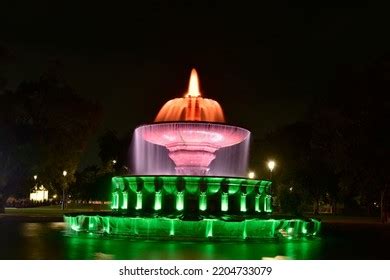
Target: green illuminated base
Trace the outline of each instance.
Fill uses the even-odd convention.
[[[184,215],[212,215],[217,217],[221,217],[225,215],[259,215],[272,212],[271,189],[271,182],[269,181],[244,178],[222,177],[182,176],[130,176],[114,177],[112,180],[112,201],[111,208],[115,213],[125,215],[137,215],[141,216],[154,215],[165,216],[174,214],[179,212]]]
[[[285,238],[289,239],[312,236],[316,235],[319,231],[320,227],[320,222],[316,220],[312,219],[305,220],[301,219],[281,219],[275,218],[263,219],[255,218],[243,220],[228,221],[219,219],[213,219],[209,218],[196,221],[188,221],[177,218],[157,217],[132,217],[96,214],[96,215],[85,214],[73,215],[70,214],[65,216],[65,222],[69,232],[80,232],[112,236],[124,236],[136,239],[163,240],[182,240],[205,241],[209,240],[224,241],[253,241],[266,239]]]
[[[134,239],[159,240],[226,241],[239,241],[284,238],[288,239],[312,236],[318,233],[320,226],[320,222],[312,219],[281,218],[272,216],[271,182],[244,178],[218,177],[184,176],[127,176],[112,178],[112,213],[66,214],[65,221],[69,232],[76,233],[85,233],[112,236],[124,236]]]

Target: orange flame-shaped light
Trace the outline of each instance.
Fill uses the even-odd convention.
[[[199,84],[198,77],[197,73],[195,69],[192,69],[190,78],[188,91],[185,96],[186,97],[197,97],[201,96],[201,94],[199,90]]]

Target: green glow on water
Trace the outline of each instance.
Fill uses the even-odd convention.
[[[91,217],[90,217],[88,225],[89,230],[93,230],[95,226],[94,222],[93,221],[92,219],[91,221]]]
[[[213,236],[213,220],[207,220],[206,229],[206,238],[214,237]]]
[[[207,197],[206,193],[202,192],[201,194],[200,192],[199,201],[199,210],[204,211],[208,210],[207,209]]]
[[[71,228],[71,229],[75,231],[79,231],[80,230],[80,226],[76,225],[72,225]]]
[[[160,193],[159,191],[155,193],[155,199],[154,210],[158,211],[161,210],[161,191]]]
[[[128,192],[124,191],[122,194],[123,198],[122,202],[122,206],[121,209],[125,209],[124,210],[128,208]]]
[[[318,221],[314,219],[311,219],[311,220],[314,224],[314,228],[313,233],[314,231],[313,235],[315,235],[319,232],[321,227],[321,223]],[[307,224],[306,227],[307,229]]]
[[[137,192],[136,205],[136,210],[138,210],[142,209],[142,192]]]
[[[306,226],[305,224],[302,228],[301,232],[303,233],[301,234],[305,234],[303,235],[307,234],[307,231]]]
[[[242,236],[244,240],[247,238],[247,222],[245,219],[244,223],[243,234]]]
[[[249,219],[242,221],[227,221],[215,219],[207,219],[192,221],[181,220],[177,218],[173,218],[143,217],[145,218],[122,216],[96,216],[81,215],[73,216],[70,214],[64,217],[67,230],[87,233],[106,234],[133,237],[147,239],[170,239],[174,237],[181,240],[206,240],[210,238],[217,240],[234,240],[238,241],[267,239],[272,238],[284,238],[288,239],[305,236],[311,236],[316,235],[319,228],[320,222],[316,220],[286,219]]]
[[[260,195],[257,194],[255,198],[255,211],[257,212],[261,212],[260,209]]]
[[[222,193],[221,202],[221,211],[225,212],[228,211],[228,194],[226,193]]]
[[[172,219],[170,225],[171,223],[169,235],[172,236],[176,235],[175,234],[175,220]]]
[[[246,194],[241,194],[240,201],[240,210],[241,212],[245,212],[247,211],[246,204]]]
[[[182,211],[184,208],[184,196],[183,192],[178,192],[176,195],[176,208],[178,211]]]

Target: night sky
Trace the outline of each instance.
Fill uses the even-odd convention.
[[[169,99],[182,96],[186,90],[192,66],[198,70],[203,96],[217,100],[222,105],[228,122],[248,127],[258,139],[267,132],[281,125],[290,123],[302,118],[312,99],[327,94],[327,87],[331,81],[342,78],[344,69],[356,71],[387,53],[390,49],[388,9],[383,7],[354,6],[343,9],[328,9],[317,6],[298,6],[295,1],[263,5],[252,0],[249,4],[244,1],[128,1],[132,5],[119,6],[111,1],[84,6],[68,2],[62,5],[56,1],[37,3],[38,1],[3,1],[0,5],[0,44],[10,50],[12,58],[9,63],[0,66],[12,89],[23,80],[37,79],[47,68],[49,61],[58,60],[62,62],[65,80],[81,95],[100,102],[104,109],[104,119],[83,160],[83,165],[98,162],[96,137],[109,128],[122,134],[129,133],[139,124],[151,122],[162,105]]]

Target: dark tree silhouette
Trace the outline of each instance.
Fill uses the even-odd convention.
[[[0,159],[3,163],[0,172],[0,192],[4,197],[14,192],[18,185],[15,179],[25,174],[39,174],[39,181],[50,189],[59,192],[65,182],[61,172],[66,169],[69,175],[65,178],[68,183],[73,181],[80,157],[84,150],[88,140],[100,121],[101,111],[100,107],[96,104],[86,100],[77,95],[72,88],[68,86],[64,80],[59,78],[57,73],[52,71],[42,76],[38,81],[24,82],[14,92],[10,92],[0,95],[0,123],[1,137]]]
[[[5,90],[7,85],[6,68],[12,60],[13,55],[11,53],[9,49],[4,46],[0,45],[0,94],[2,94],[4,90]]]
[[[110,161],[115,160],[119,157],[121,146],[120,140],[118,137],[116,132],[114,131],[109,130],[99,137],[98,141],[99,147],[99,156],[103,164],[105,164]]]
[[[387,169],[390,164],[390,151],[389,147],[390,135],[388,128],[390,121],[390,56],[384,56],[359,71],[352,71],[346,68],[340,69],[340,77],[328,84],[328,95],[315,100],[305,120],[276,130],[265,137],[258,145],[256,158],[264,162],[269,158],[274,158],[279,162],[274,179],[278,188],[276,193],[285,203],[294,205],[283,205],[289,211],[299,207],[297,201],[314,203],[314,212],[318,211],[318,200],[330,200],[334,206],[338,199],[346,204],[354,198],[358,198],[356,203],[362,209],[366,209],[370,215],[374,209],[380,206],[382,219],[387,221],[389,213],[390,174]],[[296,193],[292,196],[289,192],[291,186]]]
[[[303,211],[305,205],[313,205],[313,212],[318,214],[319,206],[319,202],[326,196],[335,192],[332,191],[337,183],[334,174],[314,149],[312,145],[312,136],[313,124],[308,121],[303,122],[298,122],[278,129],[269,134],[260,142],[258,142],[259,148],[256,157],[262,161],[264,166],[263,173],[267,179],[268,175],[265,163],[268,159],[272,158],[276,160],[277,166],[274,171],[273,181],[274,185],[274,194],[279,201],[283,211],[297,214]]]
[[[389,147],[390,137],[388,130],[390,119],[390,57],[384,56],[362,70],[358,72],[352,72],[348,75],[344,74],[342,79],[337,80],[330,88],[332,94],[317,107],[317,113],[313,115],[315,120],[314,141],[317,149],[340,177],[340,191],[350,196],[359,196],[361,204],[369,211],[377,205],[381,205],[381,216],[385,221],[388,205],[390,175],[388,171],[390,164],[390,151]]]
[[[108,130],[98,138],[99,150],[99,156],[102,162],[102,169],[106,171],[103,172],[113,172],[116,174],[125,174],[129,173],[128,167],[129,155],[129,150],[131,143],[131,135],[126,135],[120,138],[115,131]],[[114,165],[112,162],[114,159],[116,162]]]

